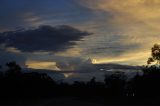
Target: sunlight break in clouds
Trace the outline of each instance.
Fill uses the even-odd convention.
[[[119,29],[117,30],[113,30],[117,33],[122,33],[118,35],[123,38],[125,39],[121,41],[121,46],[132,45],[137,45],[137,48],[134,48],[121,54],[116,57],[110,57],[106,59],[106,62],[114,62],[115,59],[108,59],[111,58],[116,58],[116,61],[121,62],[129,61],[133,62],[134,60],[135,64],[142,64],[145,60],[141,59],[137,60],[132,58],[136,55],[141,58],[142,57],[146,59],[150,56],[149,55],[150,49],[154,43],[159,43],[160,33],[160,13],[160,1],[158,0],[86,0],[81,0],[81,4],[87,6],[98,14],[99,14],[100,11],[104,11],[107,14],[112,14],[113,18],[108,20],[107,16],[106,19],[107,20],[103,20],[104,22],[100,24],[105,24],[105,21],[111,21],[110,22],[109,26],[107,22],[106,22],[106,26],[108,27],[112,27],[112,29]],[[106,57],[98,59],[100,63],[101,61],[105,62]],[[146,53],[140,53],[144,51],[145,49]],[[140,54],[142,55],[140,57],[139,53]],[[130,56],[130,58],[127,57]]]
[[[25,61],[27,62],[25,63],[28,69],[29,68],[38,69],[42,69],[55,70],[61,70],[58,68],[57,67],[55,62],[39,61],[35,61],[27,60],[29,61]]]
[[[94,61],[94,64],[107,63],[117,63],[126,64],[127,63],[131,65],[142,65],[146,64],[147,57],[150,56],[150,52],[146,51],[147,52],[143,52],[131,53],[127,54],[129,55],[125,54],[118,57],[110,57],[106,58],[96,59],[96,61]]]

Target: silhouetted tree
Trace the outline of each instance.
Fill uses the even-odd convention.
[[[7,69],[6,74],[10,76],[11,74],[11,76],[14,75],[20,75],[21,73],[21,67],[17,64],[15,63],[17,62],[12,61],[14,62],[10,62],[5,65],[8,67],[8,71]]]
[[[151,52],[151,56],[153,56],[149,58],[147,62],[147,64],[151,64],[152,62],[156,61],[157,65],[160,65],[160,45],[158,44],[156,44],[152,47]]]
[[[94,77],[86,84],[90,86],[95,86],[96,84],[96,77]]]
[[[105,76],[105,77],[104,81],[107,87],[109,95],[112,96],[124,96],[125,94],[124,88],[125,90],[126,77],[123,72],[117,72],[115,73],[110,76]]]

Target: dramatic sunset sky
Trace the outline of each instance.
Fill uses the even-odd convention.
[[[123,64],[130,65],[141,65],[146,64],[146,60],[150,55],[150,49],[154,43],[159,43],[160,35],[160,0],[0,0],[0,57],[1,55],[0,64],[13,60],[20,64],[24,67],[42,69],[46,69],[61,70],[58,68],[72,70],[75,64],[80,64],[90,58],[92,59],[94,64],[109,63]]]

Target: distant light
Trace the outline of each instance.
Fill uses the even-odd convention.
[[[106,69],[100,69],[100,71],[104,71]]]
[[[97,63],[96,59],[92,59],[92,64],[96,64]]]

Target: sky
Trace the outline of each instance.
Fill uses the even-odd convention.
[[[148,57],[150,57],[150,49],[155,43],[159,43],[160,33],[160,13],[160,0],[31,0],[0,0],[0,54],[1,58],[0,63],[3,64],[9,61],[15,61],[23,67],[30,68],[40,69],[63,70],[74,70],[77,65],[80,66],[84,62],[90,58],[93,61],[88,61],[95,64],[112,63],[130,65],[145,65]]]

